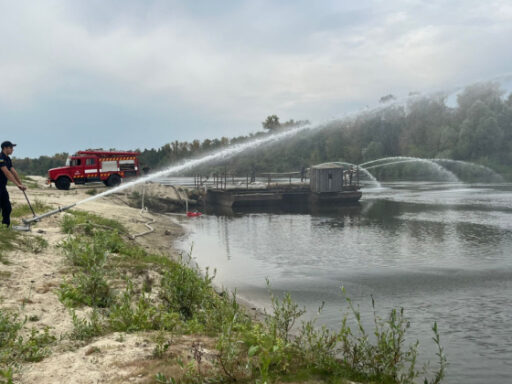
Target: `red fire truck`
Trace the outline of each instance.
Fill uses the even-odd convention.
[[[75,155],[69,156],[64,167],[55,168],[48,170],[48,184],[54,183],[57,188],[63,190],[68,190],[72,181],[76,184],[83,184],[91,182],[102,182],[107,186],[113,187],[121,184],[122,178],[140,176],[138,157],[139,153],[135,152],[89,151],[79,151]]]

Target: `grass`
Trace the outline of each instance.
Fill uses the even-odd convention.
[[[21,181],[22,181],[24,185],[28,187],[30,189],[37,189],[38,187],[37,181],[32,178],[32,177],[24,175],[25,174],[20,174]]]
[[[347,379],[365,382],[412,384],[423,376],[428,384],[439,384],[445,375],[446,360],[440,342],[437,324],[433,326],[433,339],[438,349],[438,369],[434,373],[416,365],[418,343],[406,345],[405,340],[409,325],[403,309],[390,311],[383,319],[378,314],[373,301],[374,327],[368,332],[361,323],[361,315],[347,296],[345,301],[347,312],[336,331],[316,326],[315,320],[302,321],[305,310],[296,304],[288,293],[281,297],[274,296],[268,283],[272,309],[263,322],[253,321],[238,304],[235,296],[225,292],[217,294],[212,286],[213,277],[207,272],[203,275],[189,267],[189,256],[173,261],[161,255],[150,254],[126,238],[125,228],[114,222],[82,212],[74,212],[62,221],[62,230],[70,235],[60,246],[74,272],[74,276],[64,281],[59,292],[60,300],[69,307],[87,306],[92,308],[88,317],[80,318],[72,311],[74,329],[69,336],[72,340],[88,341],[97,336],[114,332],[157,331],[153,356],[155,368],[167,365],[173,367],[173,377],[167,377],[161,372],[153,379],[158,383],[186,383],[217,382],[268,383],[285,380],[317,380],[333,383],[342,382]],[[205,363],[201,348],[194,346],[192,357],[180,356],[168,352],[172,345],[167,341],[180,334],[204,335],[215,338],[217,351],[213,362]],[[148,277],[138,272],[149,269],[157,271],[160,277],[148,283]],[[354,330],[347,324],[355,320]]]
[[[61,227],[64,233],[69,234],[77,233],[82,234],[91,235],[95,229],[112,230],[117,230],[118,233],[127,233],[126,228],[121,224],[115,220],[107,219],[97,215],[82,211],[70,210],[66,216],[62,219]]]
[[[28,204],[13,204],[13,208],[12,211],[11,216],[15,218],[19,218],[25,216],[33,216],[32,211]],[[37,214],[41,214],[48,211],[52,208],[38,200],[36,200],[31,203],[32,207]]]
[[[40,253],[47,248],[49,244],[48,244],[47,240],[40,236],[23,235],[18,239],[18,244],[21,249],[28,251],[35,254]]]
[[[4,264],[8,264],[8,260],[6,258],[7,253],[15,248],[17,239],[20,235],[19,233],[3,225],[0,225],[0,262]]]
[[[34,253],[39,253],[48,247],[48,242],[40,236],[35,236],[27,234],[22,234],[10,228],[0,225],[0,263],[5,264],[10,264],[6,256],[12,250],[18,249]]]
[[[7,382],[12,379],[13,367],[22,362],[38,362],[44,359],[50,352],[48,347],[55,342],[56,338],[50,334],[49,329],[45,328],[42,332],[32,328],[28,334],[22,332],[27,320],[20,320],[17,314],[0,310],[0,378]]]
[[[101,323],[100,316],[96,310],[93,310],[90,315],[89,319],[85,318],[79,318],[73,310],[72,313],[72,320],[74,328],[70,335],[70,339],[75,340],[87,341],[99,335],[103,334],[104,330],[103,324]]]

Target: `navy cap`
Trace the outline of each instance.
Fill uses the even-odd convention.
[[[2,149],[11,147],[11,148],[16,146],[16,144],[11,143],[13,142],[8,141],[4,141],[1,145],[1,147]]]

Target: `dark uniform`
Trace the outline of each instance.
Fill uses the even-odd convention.
[[[1,168],[6,167],[10,171],[12,167],[12,162],[9,156],[6,155],[2,152],[0,152],[0,206],[2,213],[2,224],[9,226],[10,224],[10,216],[12,209],[11,204],[9,199],[9,195],[6,186],[8,180]]]

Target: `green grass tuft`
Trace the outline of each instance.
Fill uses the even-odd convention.
[[[11,217],[18,218],[26,216],[33,216],[32,210],[30,208],[28,204],[13,204],[13,208],[12,210]],[[51,207],[45,204],[38,200],[31,203],[32,207],[37,215],[42,214],[52,209]]]
[[[11,367],[16,364],[22,362],[36,362],[40,361],[50,354],[48,346],[55,342],[56,338],[50,334],[48,327],[41,331],[32,328],[27,337],[20,334],[24,326],[26,321],[20,321],[18,315],[0,310],[0,377],[4,376],[4,378],[8,377]]]
[[[116,230],[120,233],[127,233],[126,228],[120,223],[111,219],[107,219],[97,215],[82,211],[70,210],[62,221],[61,226],[64,233],[69,234],[77,233],[91,235],[95,229],[110,230]]]

